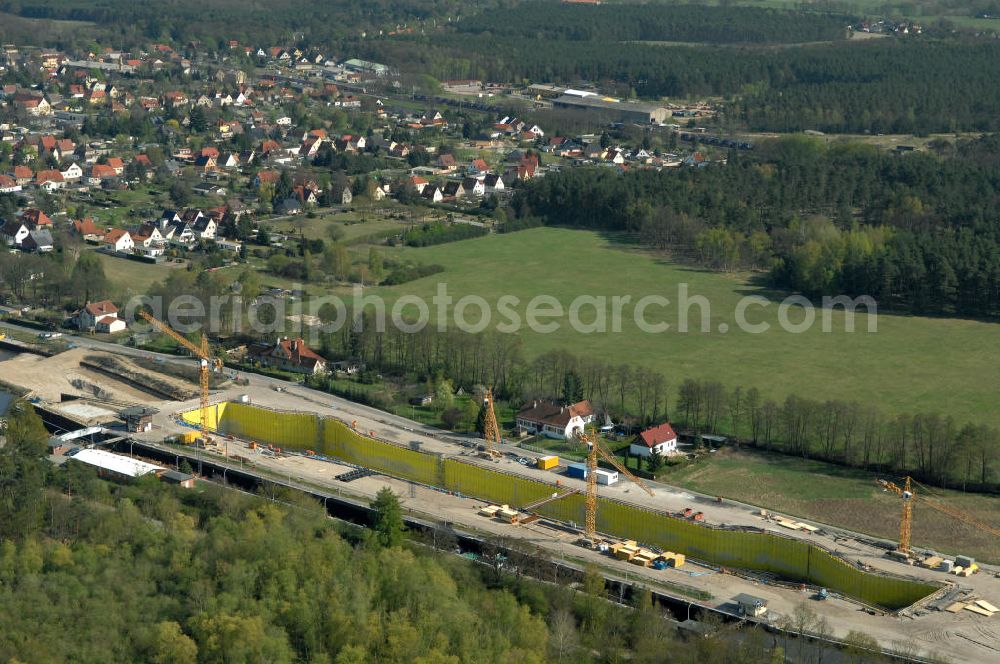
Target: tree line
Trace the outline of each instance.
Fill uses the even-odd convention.
[[[591,6],[534,1],[522,3],[514,10],[506,8],[484,11],[462,21],[458,26],[459,31],[479,35],[488,34],[499,37],[528,37],[541,40],[602,41],[672,41],[722,44],[733,43],[792,43],[839,39],[845,36],[846,26],[855,19],[847,16],[813,12],[776,10],[750,7],[648,4],[620,4]]]
[[[429,326],[416,333],[407,333],[390,326],[379,332],[369,311],[358,332],[351,325],[323,339],[323,353],[332,358],[362,360],[371,374],[404,376],[416,382],[438,379],[472,392],[491,385],[497,397],[517,408],[534,399],[554,398],[569,403],[588,398],[596,409],[635,431],[667,420],[694,435],[709,433],[726,435],[765,449],[864,469],[910,475],[939,486],[988,491],[1000,491],[1000,431],[974,423],[960,423],[945,413],[887,413],[871,404],[838,400],[812,400],[792,395],[779,402],[754,387],[728,386],[718,381],[668,376],[647,367],[577,356],[567,351],[551,351],[528,358],[518,337],[496,333],[470,334],[455,330],[440,332]]]
[[[415,546],[403,528],[403,501],[384,488],[371,504],[371,529],[360,529],[330,521],[322,505],[289,490],[258,498],[202,483],[200,490],[184,490],[148,476],[128,485],[101,481],[92,469],[72,460],[58,467],[45,460],[47,432],[28,405],[20,405],[11,413],[6,445],[0,448],[0,660],[25,663],[135,661],[178,664],[267,663],[359,664],[373,662],[444,664],[632,661],[641,664],[665,661],[719,663],[734,661],[765,664],[789,645],[755,630],[734,633],[721,626],[705,638],[683,640],[644,591],[635,594],[631,609],[608,603],[604,579],[593,569],[580,577],[557,575],[554,583],[541,584],[526,573],[547,568],[538,552],[512,543],[488,542],[479,565],[454,555],[455,531],[441,526],[425,538],[427,546]],[[810,626],[830,632],[811,615]],[[871,647],[871,638],[851,642]]]

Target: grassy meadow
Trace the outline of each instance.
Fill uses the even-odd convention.
[[[410,293],[430,299],[441,282],[455,299],[467,294],[480,295],[493,305],[501,295],[514,295],[522,300],[517,309],[523,321],[527,301],[539,294],[552,295],[566,308],[577,295],[632,296],[632,304],[645,295],[660,294],[672,301],[668,307],[650,306],[645,313],[648,322],[669,322],[672,327],[665,333],[645,333],[634,323],[632,305],[623,307],[621,332],[581,333],[571,330],[564,317],[554,333],[520,332],[528,356],[559,348],[609,362],[648,366],[666,375],[672,394],[684,378],[716,379],[729,386],[757,386],[766,396],[780,400],[790,393],[819,400],[840,399],[877,404],[888,412],[934,411],[953,415],[958,420],[1000,425],[1000,410],[993,407],[1000,325],[967,320],[941,319],[879,314],[876,333],[867,332],[867,315],[858,313],[853,334],[845,331],[843,310],[829,311],[832,332],[822,332],[820,311],[813,326],[798,335],[781,329],[777,320],[780,297],[752,284],[749,275],[723,274],[681,266],[615,238],[591,232],[551,228],[541,228],[418,249],[402,248],[388,252],[413,260],[445,266],[443,273],[392,288],[379,288],[376,292],[391,300]],[[679,285],[687,284],[689,297],[702,296],[711,304],[709,330],[701,332],[699,307],[689,308],[692,332],[677,332]],[[769,323],[769,331],[758,334],[737,330],[734,313],[739,300],[746,295],[771,296],[767,307],[750,306],[745,316],[751,323]],[[593,308],[584,307],[579,316],[585,323],[593,320]],[[801,321],[803,312],[794,307],[787,316],[793,322]],[[479,319],[476,307],[466,314],[470,323]],[[503,321],[494,309],[492,327]]]
[[[898,539],[901,504],[897,495],[884,492],[875,484],[875,473],[782,455],[724,449],[717,453],[700,457],[697,462],[671,470],[661,477],[662,481],[712,495],[718,495],[801,518],[847,528],[894,541]],[[921,502],[922,492],[918,487],[912,534],[914,546],[932,549],[951,554],[965,554],[987,561],[1000,562],[1000,541],[995,537],[937,511]],[[933,488],[932,499],[989,524],[1000,524],[1000,498]],[[893,481],[898,478],[882,476]]]

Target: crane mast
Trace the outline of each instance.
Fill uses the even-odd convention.
[[[486,447],[484,456],[494,459],[500,456],[499,446],[502,442],[502,439],[497,419],[495,414],[494,403],[492,388],[487,388],[484,395],[485,418],[484,425],[484,436]]]
[[[577,437],[579,442],[588,446],[588,452],[586,462],[587,473],[586,482],[585,511],[585,522],[584,533],[585,539],[592,543],[597,540],[597,507],[598,489],[597,474],[599,457],[603,459],[615,468],[627,478],[653,497],[656,493],[644,482],[634,475],[617,460],[612,453],[603,446],[595,435],[584,432],[578,432]]]
[[[887,491],[894,493],[902,499],[903,503],[901,519],[898,551],[908,557],[911,553],[911,541],[913,510],[913,504],[919,498],[912,486],[917,481],[908,476],[906,476],[903,488],[888,480],[877,479],[877,484]],[[960,511],[924,497],[920,494],[919,502],[938,511],[981,531],[1000,537],[1000,530],[982,522]]]
[[[155,328],[173,339],[199,359],[200,407],[199,419],[201,436],[206,443],[209,439],[208,415],[209,401],[210,371],[221,369],[222,362],[211,356],[208,341],[203,332],[198,346],[144,310],[140,310],[138,314]]]

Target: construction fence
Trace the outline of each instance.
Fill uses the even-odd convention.
[[[827,550],[802,540],[771,533],[713,527],[682,520],[654,511],[608,499],[599,498],[598,531],[676,552],[720,566],[772,573],[789,580],[821,586],[869,604],[895,610],[906,607],[938,589],[933,585],[908,579],[866,572],[833,555]],[[550,484],[417,450],[364,436],[338,420],[309,413],[275,411],[241,403],[219,403],[210,408],[209,427],[221,433],[295,450],[311,450],[383,473],[487,501],[518,507],[550,496],[557,490]],[[547,518],[583,523],[586,498],[577,493],[543,505],[536,511]],[[181,414],[184,422],[199,425],[198,409]]]

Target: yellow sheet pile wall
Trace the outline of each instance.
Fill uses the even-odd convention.
[[[805,541],[764,533],[713,528],[601,498],[597,514],[599,531],[634,540],[723,566],[776,573],[787,579],[819,585],[871,604],[893,609],[904,608],[937,589],[933,585],[868,573]],[[213,430],[285,448],[314,451],[401,478],[435,486],[499,504],[523,505],[551,495],[555,490],[554,486],[429,453],[420,452],[363,436],[341,422],[311,414],[272,411],[240,403],[224,403],[211,407],[209,420]],[[545,505],[538,511],[547,517],[581,524],[584,520],[584,496],[579,493]],[[198,409],[182,414],[184,421],[197,426],[200,417]]]

